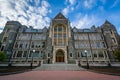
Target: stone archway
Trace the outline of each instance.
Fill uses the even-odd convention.
[[[65,62],[65,58],[64,51],[62,50],[57,50],[56,55],[56,62]]]

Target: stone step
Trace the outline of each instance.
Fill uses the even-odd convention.
[[[35,70],[39,70],[43,71],[48,70],[55,70],[53,71],[58,70],[63,70],[72,71],[85,70],[84,68],[77,66],[79,65],[73,64],[42,64],[42,65],[34,69]]]

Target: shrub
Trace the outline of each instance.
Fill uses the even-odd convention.
[[[0,62],[1,62],[5,61],[7,57],[5,52],[1,51],[0,52]]]
[[[117,60],[120,61],[120,49],[119,49],[115,51],[114,55]]]

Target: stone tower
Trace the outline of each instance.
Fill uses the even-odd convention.
[[[67,53],[68,41],[71,36],[70,27],[70,23],[68,19],[61,13],[58,13],[57,16],[56,15],[54,19],[52,19],[50,26],[49,36],[52,40],[53,52],[52,51],[53,55],[53,59],[52,63],[59,62],[63,62],[67,63]]]
[[[14,43],[18,30],[21,25],[19,22],[15,21],[8,21],[6,24],[4,29],[2,33],[2,37],[1,35],[2,39],[1,40],[2,44],[0,49],[2,50],[0,51],[5,51],[7,55],[8,59],[12,53],[12,50]]]
[[[115,26],[108,21],[106,20],[104,24],[101,26],[103,32],[103,36],[104,35],[107,46],[109,55],[111,61],[112,61],[116,60],[114,58],[114,54],[113,54],[115,50],[119,47],[119,36],[115,27]]]

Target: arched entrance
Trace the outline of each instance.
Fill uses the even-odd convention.
[[[58,50],[56,53],[56,62],[64,62],[64,51],[62,50]]]

